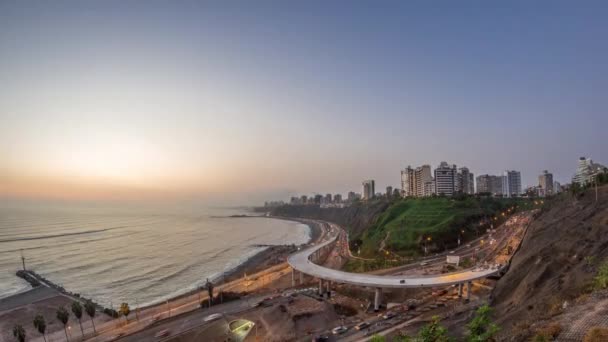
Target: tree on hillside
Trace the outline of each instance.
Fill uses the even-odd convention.
[[[440,320],[440,316],[433,316],[430,324],[424,326],[418,333],[418,338],[425,342],[448,342],[449,338],[447,334],[447,329],[439,324]]]
[[[211,283],[207,277],[207,279],[205,285],[206,290],[207,288],[209,299],[209,306],[213,305],[212,304],[213,296],[213,292],[214,286],[212,282]]]
[[[70,341],[67,332],[67,324],[69,320],[69,312],[63,307],[62,307],[57,310],[56,315],[57,319],[63,324],[64,328],[64,332],[66,337],[66,341]]]
[[[73,312],[79,323],[81,331],[81,335],[84,340],[84,333],[82,325],[81,320],[83,313],[83,309],[81,303],[77,301],[74,301],[71,306],[71,311]]]
[[[26,334],[25,330],[22,325],[21,325],[18,324],[13,327],[13,335],[18,342],[24,342],[26,338]]]
[[[500,328],[490,320],[492,309],[486,304],[477,309],[475,316],[471,322],[467,326],[468,332],[467,341],[472,342],[479,342],[494,341],[494,337]]]
[[[45,334],[46,328],[46,323],[44,318],[41,314],[37,314],[34,319],[33,322],[34,327],[36,328],[38,332],[42,334],[43,336],[44,341],[46,342],[46,338]]]
[[[129,315],[131,311],[129,306],[128,303],[124,302],[122,304],[121,302],[119,313],[123,315],[124,315],[126,321],[128,322],[128,315]]]
[[[95,306],[92,301],[91,302],[90,300],[86,302],[84,306],[85,311],[90,318],[93,326],[94,332],[96,335],[96,330],[94,322],[94,318],[96,314],[96,310]]]

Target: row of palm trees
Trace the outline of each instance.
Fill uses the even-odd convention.
[[[78,321],[80,328],[82,337],[84,338],[84,333],[81,320],[85,312],[90,318],[94,332],[96,335],[96,330],[94,322],[94,318],[96,314],[96,308],[92,301],[88,301],[83,305],[77,301],[71,303],[71,310]],[[63,324],[66,341],[69,341],[67,330],[67,325],[69,320],[70,314],[65,307],[60,307],[56,312],[56,319]],[[33,324],[35,328],[43,337],[45,342],[46,342],[46,329],[47,325],[44,316],[40,314],[38,314],[34,317]],[[26,339],[26,332],[22,325],[18,324],[13,327],[13,335],[18,342],[24,342]]]

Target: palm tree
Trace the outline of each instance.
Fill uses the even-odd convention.
[[[128,322],[128,316],[131,311],[129,306],[128,303],[124,302],[122,302],[119,310],[120,314],[121,314],[125,316],[126,322]]]
[[[44,318],[41,314],[37,314],[34,319],[33,322],[34,327],[42,334],[45,342],[46,342],[45,329],[46,331],[46,323]]]
[[[18,342],[24,342],[26,338],[26,334],[25,329],[20,325],[18,324],[13,327],[13,335]]]
[[[82,339],[84,339],[84,334],[82,326],[81,320],[83,313],[83,309],[81,303],[77,301],[74,301],[71,306],[71,310],[74,314],[78,321],[80,326]]]
[[[56,315],[57,319],[64,325],[64,330],[66,338],[66,341],[70,341],[67,333],[67,324],[69,320],[69,312],[64,308],[66,307],[62,307],[57,310]]]
[[[205,288],[207,289],[209,297],[209,306],[213,305],[212,304],[213,296],[213,292],[214,286],[212,282],[211,283],[207,277],[207,279],[205,284]]]
[[[84,307],[85,311],[90,318],[93,326],[94,332],[96,335],[96,330],[94,322],[94,318],[96,314],[96,310],[95,306],[92,301],[88,300],[84,305]]]

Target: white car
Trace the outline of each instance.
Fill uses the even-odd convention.
[[[205,317],[203,320],[203,322],[208,322],[216,320],[222,317],[222,314],[216,313]]]
[[[332,330],[332,334],[336,335],[345,333],[348,329],[347,327],[343,326],[339,326],[333,329]]]

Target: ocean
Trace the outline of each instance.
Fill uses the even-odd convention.
[[[14,275],[21,266],[21,253],[25,256],[26,267],[73,292],[94,300],[105,306],[126,301],[141,306],[151,305],[190,291],[204,283],[207,278],[213,279],[234,268],[265,248],[257,245],[301,244],[310,241],[310,231],[308,226],[295,222],[262,217],[233,218],[229,215],[247,214],[241,209],[204,209],[185,212],[159,212],[155,210],[120,208],[86,208],[66,206],[28,206],[13,208],[0,208],[0,298],[30,289],[28,283]]]

